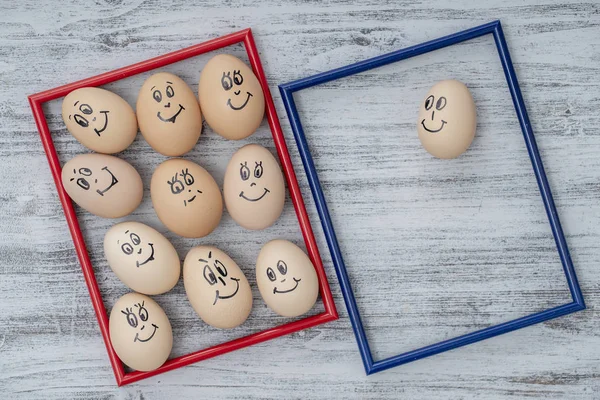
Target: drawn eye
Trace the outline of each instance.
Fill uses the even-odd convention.
[[[79,108],[81,112],[87,115],[92,114],[93,111],[91,107],[87,104],[81,104],[80,108]]]
[[[431,95],[426,99],[425,104],[425,109],[428,110],[433,106],[434,101],[434,97],[435,96]]]
[[[277,268],[282,275],[285,275],[287,272],[287,265],[283,260],[279,260],[277,264]]]
[[[275,273],[271,267],[269,267],[266,272],[267,276],[268,277],[271,282],[272,280],[272,282],[276,280],[276,276]]]
[[[172,86],[168,85],[166,89],[166,93],[167,97],[171,98],[172,97],[174,96],[174,91],[172,87]]]
[[[203,274],[205,279],[211,286],[215,284],[216,284],[217,280],[215,275],[211,268],[207,265],[204,268]]]
[[[136,234],[131,232],[130,237],[134,245],[139,245],[141,242],[140,237]]]
[[[171,181],[168,181],[169,186],[170,184],[171,191],[173,194],[177,194],[181,193],[184,189],[184,185],[183,182],[178,179],[177,178],[177,173],[172,179]]]
[[[92,171],[88,168],[87,168],[83,167],[85,168],[80,168],[79,171],[80,174],[86,176],[90,176],[92,175]]]
[[[148,313],[144,306],[143,301],[142,304],[138,304],[139,309],[138,313],[142,321],[147,321],[148,317]]]
[[[436,105],[436,109],[438,110],[442,110],[445,106],[447,102],[445,97],[440,97],[437,102]]]
[[[76,180],[78,186],[85,190],[89,190],[90,186],[87,180],[83,178],[78,178],[77,181]]]
[[[263,172],[262,161],[258,163],[257,162],[254,171],[254,175],[256,178],[260,178],[262,176]]]
[[[215,260],[214,265],[217,270],[221,276],[226,277],[227,275],[227,270],[225,266],[219,260]]]
[[[134,313],[133,313],[128,309],[127,308],[127,312],[122,311],[126,316],[128,322],[131,327],[136,328],[138,324],[138,322],[137,318]]]
[[[156,102],[160,103],[162,100],[162,95],[160,91],[159,90],[155,90],[153,93],[153,97]]]
[[[233,83],[230,76],[230,72],[227,72],[227,75],[224,71],[222,76],[221,81],[223,89],[227,91],[231,89],[233,85]]]
[[[240,72],[240,70],[236,71],[234,69],[233,79],[236,85],[241,85],[243,82],[243,78]]]
[[[240,173],[241,179],[245,181],[249,178],[250,172],[248,166],[247,168],[247,163],[243,163],[245,164],[241,164]]]
[[[79,124],[81,127],[85,127],[84,128],[89,126],[88,120],[78,114],[74,114],[74,119],[78,125]]]
[[[182,170],[182,174],[181,174],[187,186],[194,184],[194,179],[192,175],[188,172],[188,169],[184,169],[186,170]]]
[[[124,243],[121,247],[122,251],[126,254],[129,255],[133,253],[133,249],[132,245],[128,243]]]

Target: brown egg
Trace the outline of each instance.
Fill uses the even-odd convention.
[[[262,297],[267,305],[278,314],[287,317],[295,317],[306,313],[314,306],[319,292],[318,278],[314,268],[308,256],[296,245],[286,240],[273,240],[264,245],[259,254],[256,264],[256,280]]]
[[[153,299],[138,293],[128,293],[120,298],[113,307],[109,319],[109,332],[112,345],[119,358],[130,368],[140,371],[149,371],[154,370],[161,366],[168,358],[172,348],[173,340],[171,324],[162,308]]]
[[[61,175],[63,186],[71,199],[81,207],[98,216],[108,218],[118,218],[129,214],[137,208],[141,202],[143,194],[143,185],[139,173],[127,162],[116,157],[102,154],[85,154],[74,157],[63,166]]]
[[[70,133],[83,145],[96,152],[110,154],[119,152],[127,148],[133,141],[137,133],[137,122],[135,114],[132,108],[126,101],[116,94],[104,89],[93,87],[85,87],[70,92],[64,99],[62,105],[62,117]]]
[[[179,156],[189,151],[194,147],[200,136],[202,128],[202,119],[199,104],[192,90],[182,79],[170,73],[162,72],[153,75],[146,80],[139,92],[136,107],[140,131],[151,147],[161,154],[168,156]]]
[[[206,120],[210,127],[218,134],[228,139],[239,140],[247,137],[254,133],[263,120],[265,104],[264,96],[259,81],[249,67],[239,59],[231,55],[224,54],[213,57],[202,70],[199,83],[199,101]]]
[[[151,197],[154,208],[160,220],[173,232],[182,236],[192,238],[198,238],[206,236],[218,226],[221,218],[223,207],[221,194],[218,186],[212,176],[202,167],[190,161],[182,159],[170,159],[160,164],[154,172],[151,181]]]
[[[149,295],[162,294],[172,289],[178,282],[181,270],[180,260],[176,250],[167,238],[153,228],[138,222],[130,221],[117,224],[108,230],[104,239],[104,250],[109,266],[122,282],[134,291]]]
[[[229,329],[240,325],[247,319],[252,307],[252,293],[248,282],[244,274],[234,261],[222,251],[212,246],[198,246],[190,250],[185,259],[184,264],[183,275],[185,290],[191,305],[204,322],[212,326],[223,329]]]
[[[285,188],[283,176],[278,163],[272,154],[264,147],[255,144],[251,144],[243,147],[236,152],[231,159],[226,169],[223,189],[225,202],[229,213],[238,224],[248,229],[259,230],[270,226],[278,219],[282,212],[285,199]]]
[[[430,89],[420,109],[417,124],[418,136],[424,148],[433,156],[444,159],[456,158],[467,150],[474,139],[476,127],[476,108],[472,96],[465,84],[456,80],[446,80],[438,83]]]

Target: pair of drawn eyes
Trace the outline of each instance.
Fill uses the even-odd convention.
[[[87,119],[82,116],[78,114],[75,114],[74,117],[75,122],[84,128],[89,126],[89,123]],[[79,108],[79,109],[83,114],[88,115],[92,114],[93,110],[88,104],[81,104]]]
[[[138,319],[136,315],[131,308],[126,308],[126,310],[121,312],[126,315],[127,320],[130,326],[134,328],[138,327]],[[144,306],[144,301],[143,303],[134,305],[139,308],[138,315],[140,320],[144,322],[148,320],[148,313]]]
[[[178,194],[182,192],[185,188],[184,183],[188,186],[192,185],[194,183],[194,179],[192,175],[188,171],[187,169],[182,171],[180,174],[176,174],[171,181],[168,181],[170,187],[173,194]],[[181,175],[183,182],[177,178],[177,175]]]
[[[287,271],[287,265],[283,260],[279,260],[276,267],[277,269],[281,274],[282,275],[286,275]],[[276,280],[276,275],[274,271],[271,267],[268,267],[266,272],[268,279],[273,282]]]
[[[250,176],[250,171],[248,167],[247,166],[247,162],[246,162],[242,164],[241,163],[240,171],[240,175],[242,180],[248,180]],[[254,169],[254,176],[255,178],[259,178],[262,176],[263,172],[262,161],[261,162],[257,162]]]
[[[211,286],[217,283],[217,278],[215,274],[209,265],[205,265],[203,273],[205,279]],[[214,266],[217,271],[222,277],[226,277],[228,273],[226,267],[219,260],[215,260]]]
[[[226,72],[228,73],[223,72],[223,75],[221,79],[222,86],[226,91],[230,90],[233,86],[234,82],[237,85],[241,85],[243,82],[243,77],[240,72],[240,70],[234,70],[233,73],[233,81],[231,77],[231,72]]]
[[[436,103],[436,108],[437,110],[441,110],[445,107],[447,102],[446,98],[442,96],[442,97],[438,98],[437,102]],[[426,99],[425,104],[425,108],[426,110],[430,110],[434,104],[435,98],[432,94]]]
[[[162,100],[162,94],[159,90],[155,90],[153,93],[153,97],[156,102],[160,103]],[[167,86],[165,92],[168,98],[170,98],[174,96],[174,91],[171,85]]]
[[[124,243],[121,247],[122,251],[127,255],[131,255],[134,251],[133,246],[129,243]],[[130,236],[131,242],[132,240],[133,245],[138,245],[142,242],[141,241],[140,237],[136,234],[131,232]]]
[[[85,190],[89,190],[90,189],[90,185],[88,181],[84,178],[78,178],[76,182],[78,186]],[[92,171],[88,168],[79,168],[79,172],[81,175],[88,176],[88,177],[92,175]]]

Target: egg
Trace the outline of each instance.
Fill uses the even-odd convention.
[[[228,212],[237,223],[247,229],[257,230],[269,227],[278,219],[282,212],[285,200],[285,188],[283,176],[278,163],[272,154],[264,147],[255,144],[251,144],[243,147],[234,154],[228,164],[225,174],[223,189],[224,198]]]
[[[159,218],[168,229],[179,235],[190,238],[198,238],[206,236],[216,228],[220,221],[223,209],[222,199],[220,189],[211,175],[202,167],[190,161],[183,159],[170,159],[160,164],[154,171],[151,181],[151,197],[154,208]]]
[[[261,123],[264,115],[265,101],[260,83],[250,68],[239,59],[231,55],[223,54],[214,57],[207,63],[201,73],[199,84],[199,99],[203,114],[210,127],[217,133],[225,138],[233,140],[239,140],[247,137],[254,133]]]
[[[143,185],[140,175],[130,164],[123,160],[113,156],[101,154],[85,154],[74,157],[63,166],[61,176],[63,186],[70,198],[81,207],[95,215],[107,218],[118,218],[129,214],[136,209],[141,202],[143,194]]]
[[[130,368],[140,371],[151,371],[157,369],[166,361],[170,354],[173,342],[172,328],[167,316],[161,307],[153,300],[147,296],[137,293],[128,293],[118,299],[112,309],[109,319],[109,332],[112,345],[119,358]]]
[[[419,111],[417,126],[418,135],[422,145],[430,154],[438,158],[447,159],[456,158],[467,150],[474,139],[476,127],[476,107],[472,96],[465,84],[456,80],[446,80],[438,83],[430,89]]]
[[[199,104],[192,90],[182,79],[171,73],[162,72],[150,76],[144,83],[138,95],[136,108],[140,130],[144,138],[155,151],[167,156],[178,156],[188,152],[194,147],[200,136],[202,128],[202,119]]]
[[[179,279],[181,266],[177,252],[169,240],[156,230],[142,223],[131,221],[117,224],[110,228],[104,236],[104,250],[106,258],[110,267],[123,283],[136,292],[151,295],[162,294],[172,289]]]
[[[222,251],[215,247],[209,246],[199,246],[191,249],[184,260],[183,275],[185,290],[191,305],[204,322],[216,328],[227,329],[236,327],[244,323],[250,313],[252,306],[252,295],[250,286],[244,274],[234,261]]]
[[[122,151],[128,147],[136,137],[138,127],[135,113],[130,105],[122,98],[116,94],[104,89],[93,87],[87,87],[73,90],[62,101],[62,117],[69,132],[83,145],[96,152],[110,154]]]
[[[256,264],[256,281],[262,297],[266,304],[279,315],[287,317],[295,317],[306,313],[314,306],[319,292],[318,278],[313,265],[304,251],[294,244],[286,240],[277,240],[271,241],[264,245],[258,256]]]

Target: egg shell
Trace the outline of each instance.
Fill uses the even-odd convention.
[[[85,154],[74,157],[63,166],[61,176],[63,186],[71,199],[84,209],[98,216],[108,218],[116,218],[128,215],[138,207],[143,197],[143,186],[141,178],[135,168],[125,161],[113,156],[101,154]]]
[[[137,293],[128,293],[118,299],[112,309],[109,320],[109,332],[112,346],[120,359],[130,368],[140,371],[150,371],[159,368],[168,358],[172,348],[173,338],[171,325],[167,316],[161,307],[153,300],[147,296]]]
[[[156,230],[142,223],[131,221],[117,224],[110,228],[104,236],[104,250],[106,258],[110,267],[123,283],[136,292],[151,295],[161,294],[173,289],[180,277],[181,265],[177,252],[169,240]]]
[[[272,225],[279,217],[283,210],[285,199],[285,188],[284,179],[278,163],[273,155],[264,147],[254,144],[249,144],[238,150],[230,160],[225,173],[223,190],[224,198],[228,212],[237,223],[245,228],[255,230],[264,229]]]
[[[476,107],[472,96],[465,84],[456,80],[445,80],[436,84],[430,89],[421,105],[417,122],[418,135],[422,145],[430,154],[438,158],[447,159],[456,158],[469,148],[474,138],[476,129]]]
[[[93,87],[87,87],[73,90],[62,101],[62,117],[68,130],[81,144],[94,151],[107,154],[117,153],[126,149],[136,137],[138,128],[135,114],[131,106],[122,98],[116,94],[104,89]]]
[[[306,313],[314,306],[319,292],[318,278],[312,263],[304,251],[294,244],[286,240],[272,240],[264,245],[258,256],[256,264],[256,281],[262,297],[266,304],[279,315],[287,317],[295,317]]]
[[[138,95],[136,108],[140,130],[144,138],[155,151],[167,156],[177,156],[185,154],[193,148],[199,139],[202,129],[202,119],[199,104],[192,90],[182,79],[171,73],[161,72],[149,77],[144,83]]]
[[[247,137],[254,133],[263,120],[265,104],[263,92],[259,82],[251,69],[239,59],[231,55],[223,54],[214,57],[206,64],[201,73],[199,84],[199,99],[203,114],[210,127],[217,133],[225,138],[232,140],[239,140]]]
[[[218,226],[222,215],[223,205],[220,189],[211,175],[199,165],[184,159],[170,159],[160,164],[154,171],[151,181],[151,197],[154,208],[159,218],[168,229],[179,235],[190,238],[198,238],[206,236]]]
[[[250,286],[244,274],[238,266],[227,254],[215,247],[209,246],[200,246],[190,249],[184,261],[183,274],[184,284],[187,296],[193,308],[203,321],[216,328],[227,329],[236,327],[244,323],[251,311],[252,305],[252,294]]]

